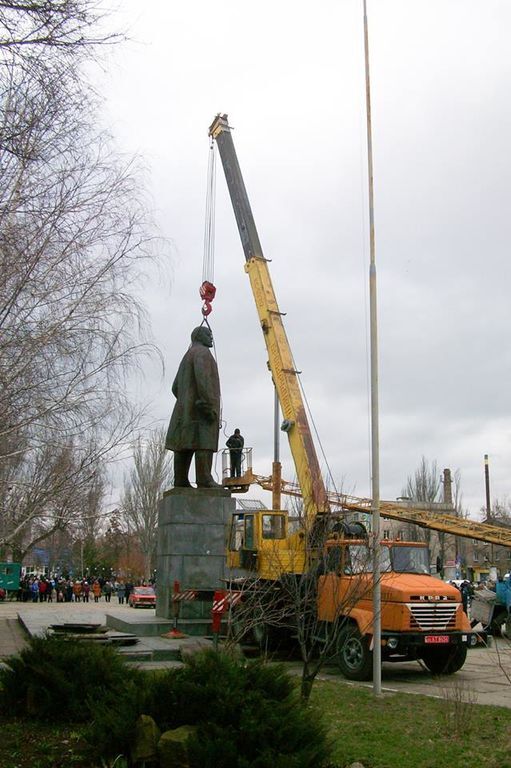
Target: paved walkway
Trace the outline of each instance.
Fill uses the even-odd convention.
[[[87,611],[87,604],[20,603],[15,601],[0,602],[0,660],[19,651],[26,644],[27,634],[18,620],[18,614],[22,613],[28,617],[32,625],[30,629],[32,634],[32,627],[42,633],[53,623],[79,621],[105,623],[105,608],[109,606],[105,603],[89,604],[93,610]]]
[[[155,609],[134,609],[126,605],[119,605],[117,600],[107,603],[102,599],[97,603],[39,603],[11,601],[0,603],[0,660],[18,652],[26,642],[27,636],[43,635],[52,624],[77,623],[106,624],[107,613],[131,623],[133,627],[132,632],[137,635],[136,624],[155,618]],[[186,638],[182,640],[174,640],[158,636],[140,637],[136,646],[124,650],[129,654],[134,648],[142,654],[152,654],[156,660],[140,662],[145,669],[175,666],[177,661],[164,659],[169,657],[179,658],[181,646],[195,645],[198,638]]]
[[[461,670],[452,676],[432,676],[415,662],[391,664],[385,662],[382,667],[382,687],[384,691],[418,694],[445,699],[459,699],[479,704],[495,705],[511,708],[511,642],[503,639],[494,640],[490,648],[481,647],[469,650],[465,664]],[[340,680],[349,685],[333,665],[325,668],[322,679]],[[354,685],[371,688],[373,683],[354,683]]]

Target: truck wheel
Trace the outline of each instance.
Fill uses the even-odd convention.
[[[458,645],[450,648],[434,649],[429,649],[423,653],[422,659],[429,671],[433,674],[443,674],[448,675],[453,674],[462,668],[465,662],[467,653],[467,649],[466,645]]]
[[[338,652],[337,658],[339,667],[342,673],[347,679],[360,681],[372,679],[372,653],[369,649],[367,637],[361,635],[357,627],[352,625],[344,628],[340,632],[337,646]]]
[[[511,641],[511,614],[508,614],[505,625],[505,630],[504,630],[506,638]]]
[[[251,631],[253,639],[262,653],[276,653],[288,649],[290,645],[290,640],[289,635],[284,628],[271,625],[263,622],[254,625]]]

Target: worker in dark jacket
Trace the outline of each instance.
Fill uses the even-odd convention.
[[[188,477],[192,456],[195,452],[196,483],[199,488],[222,488],[212,479],[211,472],[213,453],[218,450],[218,440],[220,420],[220,388],[217,364],[209,349],[213,346],[212,333],[208,327],[202,326],[194,329],[191,335],[192,344],[181,361],[172,389],[176,399],[167,434],[165,447],[174,452],[174,487],[191,487]]]
[[[242,453],[244,445],[244,439],[237,427],[226,442],[226,446],[229,448],[230,454],[230,477],[241,477],[241,467]]]

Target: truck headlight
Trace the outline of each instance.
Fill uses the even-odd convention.
[[[388,639],[387,643],[387,647],[391,649],[396,649],[398,645],[398,638],[392,637]]]

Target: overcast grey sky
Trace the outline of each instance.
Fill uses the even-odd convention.
[[[100,87],[106,98],[105,121],[123,151],[143,157],[157,224],[172,243],[171,278],[145,286],[155,334],[166,360],[166,377],[148,376],[143,393],[150,392],[154,417],[166,423],[174,403],[169,389],[193,327],[199,323],[209,124],[217,112],[227,112],[235,129],[234,140],[266,258],[272,259],[271,272],[292,347],[336,485],[360,496],[370,495],[368,327],[368,234],[362,0],[283,0],[184,2],[123,0],[112,25],[127,29],[132,41],[110,53]],[[475,517],[484,502],[483,453],[490,454],[492,497],[508,495],[511,458],[509,260],[510,157],[511,3],[501,0],[368,0],[373,108],[376,244],[380,330],[381,498],[396,498],[423,455],[442,467],[460,468],[465,505]],[[243,255],[220,163],[218,162],[215,282],[218,290],[211,321],[217,346],[226,436],[238,426],[254,450],[254,469],[263,475],[271,472],[273,396],[265,349],[243,263]],[[283,438],[284,476],[292,479],[294,473]]]

